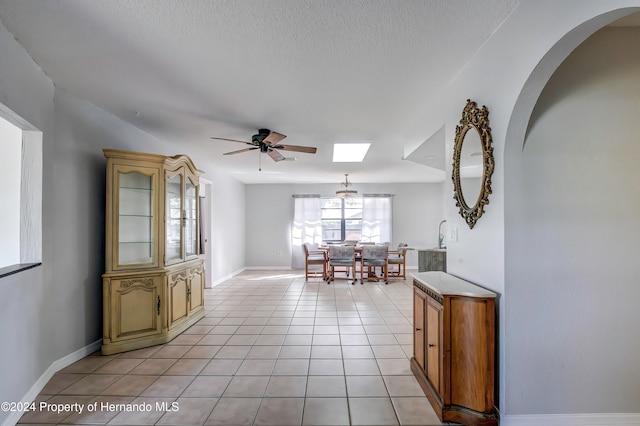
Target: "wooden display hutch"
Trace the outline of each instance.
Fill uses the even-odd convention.
[[[443,272],[423,272],[414,275],[414,356],[411,360],[411,368],[425,394],[441,421],[470,425],[498,425],[498,420],[494,404],[495,338],[495,293]]]
[[[203,260],[199,258],[199,178],[201,174],[189,157],[182,155],[170,157],[160,155],[105,149],[106,164],[106,270],[103,276],[103,337],[102,354],[108,355],[168,342],[204,316],[204,273]]]

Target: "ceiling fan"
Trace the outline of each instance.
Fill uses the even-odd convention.
[[[268,129],[260,129],[257,134],[253,135],[251,142],[225,138],[215,137],[211,137],[211,139],[236,142],[243,143],[251,146],[251,147],[225,153],[222,155],[231,155],[249,151],[259,149],[261,153],[267,153],[275,162],[285,160],[285,157],[277,150],[300,152],[314,154],[316,153],[317,148],[311,147],[292,145],[285,145],[278,143],[286,137],[286,136],[280,133],[272,131]]]

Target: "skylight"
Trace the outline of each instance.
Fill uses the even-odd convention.
[[[370,146],[370,143],[334,143],[333,162],[362,162]]]

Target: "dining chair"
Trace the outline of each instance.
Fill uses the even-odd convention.
[[[389,251],[389,255],[388,262],[390,269],[387,275],[391,278],[399,278],[406,279],[406,256],[408,244],[400,242],[398,246],[397,250]]]
[[[327,278],[327,256],[326,251],[318,249],[318,244],[304,243],[303,248],[305,259],[305,282],[310,278],[322,278],[323,280]],[[322,266],[322,271],[316,270],[310,270],[309,266],[319,265]]]
[[[342,245],[340,246],[329,246],[328,261],[329,268],[328,279],[328,283],[329,283],[335,280],[353,280],[352,285],[357,281],[356,272],[355,246]],[[346,269],[346,276],[336,276],[336,267]]]
[[[385,245],[362,245],[361,262],[361,284],[364,284],[365,274],[366,271],[368,281],[377,281],[384,280],[386,285],[388,282],[388,247]],[[375,272],[375,268],[378,267],[382,268],[382,276],[378,277]]]

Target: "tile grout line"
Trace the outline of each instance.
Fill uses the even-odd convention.
[[[316,336],[320,336],[332,329],[320,330],[316,327],[335,327],[340,351],[340,362],[345,390],[346,412],[350,425],[354,421],[349,396],[345,351],[345,338],[357,331],[363,336],[369,349],[378,374],[374,375],[382,380],[388,400],[392,407],[396,421],[400,424],[400,416],[383,375],[378,358],[373,350],[374,346],[397,346],[402,352],[402,360],[411,357],[399,337],[402,333],[403,321],[408,321],[407,313],[410,301],[397,286],[393,288],[376,285],[363,287],[335,284],[331,289],[311,283],[297,283],[293,277],[285,286],[278,284],[261,289],[249,281],[240,281],[240,291],[231,292],[235,282],[229,280],[228,286],[220,287],[218,297],[214,291],[205,294],[209,306],[204,317],[210,319],[199,326],[210,327],[199,340],[194,337],[191,341],[175,345],[191,347],[175,358],[170,365],[132,399],[138,398],[161,377],[187,376],[192,378],[177,395],[172,397],[174,401],[184,397],[187,390],[201,375],[202,371],[215,359],[219,352],[226,346],[248,346],[248,352],[239,357],[240,365],[236,369],[205,417],[209,419],[233,381],[247,360],[263,360],[262,355],[256,358],[247,358],[252,350],[265,345],[255,345],[260,336],[272,335],[263,331],[266,326],[281,327],[282,340],[276,358],[264,358],[274,362],[261,396],[261,400],[253,419],[254,424],[267,396],[267,391],[278,361],[290,358],[280,358],[280,354],[289,336],[309,336],[309,354],[304,358],[306,362],[306,381],[302,401],[302,424],[304,420],[311,368],[313,360],[335,359],[330,351],[325,355],[319,353],[320,358],[314,358],[314,347],[328,346],[316,343]],[[168,371],[181,361],[191,360],[208,359],[194,374],[165,375]],[[236,327],[225,342],[219,345],[199,344],[207,335],[221,335],[212,332],[219,326],[231,326]],[[203,346],[220,346],[209,358],[186,358],[190,351]],[[232,338],[247,336],[252,333],[258,336],[249,344],[242,344],[250,340],[237,339],[241,344],[228,344]],[[380,340],[374,345],[371,340],[377,333],[391,336],[392,340]],[[299,330],[305,334],[290,334],[292,326],[312,327]],[[264,318],[264,324],[251,324],[246,323],[249,318]],[[168,359],[154,356],[154,352],[147,355],[141,362],[151,359]],[[106,374],[96,372],[101,366],[82,376]],[[127,372],[106,387],[111,386],[131,373]],[[202,329],[198,329],[198,333],[184,333],[180,335],[199,335]],[[261,330],[242,329],[242,327],[257,327]],[[372,321],[363,321],[364,318],[379,318]],[[157,419],[156,423],[162,422],[163,414]],[[360,330],[345,328],[358,326]],[[410,288],[405,281],[404,288]],[[349,320],[357,318],[357,323]],[[62,389],[71,387],[72,383]],[[385,309],[388,305],[393,309]]]

